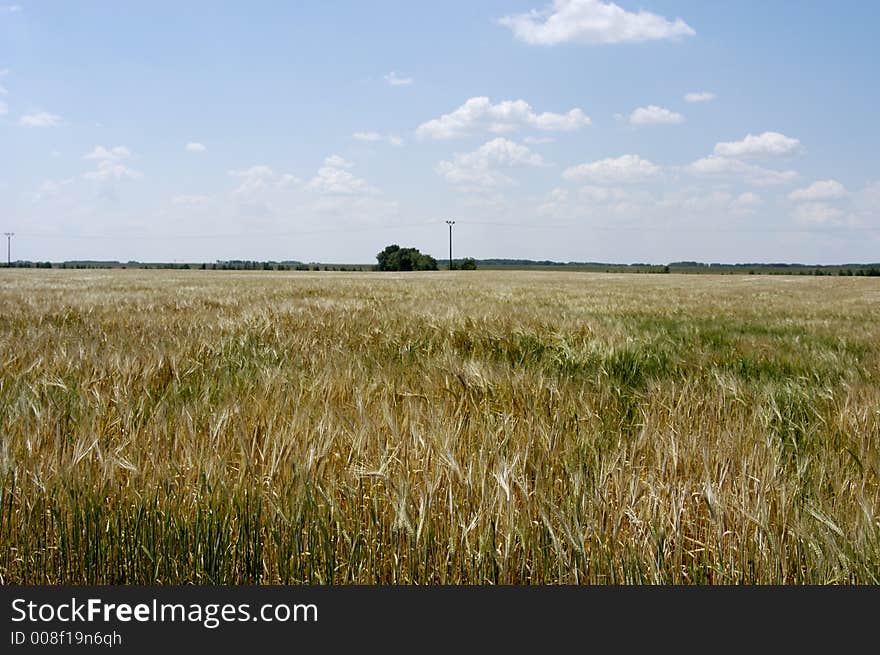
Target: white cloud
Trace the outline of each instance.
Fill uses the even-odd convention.
[[[715,99],[717,97],[714,93],[706,91],[702,91],[700,92],[690,92],[685,94],[684,100],[689,103],[700,103],[709,102]]]
[[[612,198],[613,195],[617,195],[617,192],[606,187],[591,185],[585,185],[579,189],[579,193],[580,197],[585,198],[594,203],[598,203],[607,201]]]
[[[269,194],[273,191],[286,191],[299,186],[303,180],[291,174],[280,174],[267,165],[261,164],[247,168],[228,171],[228,175],[239,180],[238,185],[232,190],[232,194],[239,203],[239,208],[249,212],[258,209],[263,213],[271,213],[270,205],[266,202],[267,198],[277,202],[278,198]]]
[[[569,191],[558,186],[547,193],[543,202],[537,208],[538,215],[555,215],[559,214],[561,210],[567,207],[569,195]]]
[[[395,72],[393,71],[383,76],[386,82],[389,86],[407,86],[412,84],[414,80],[410,77],[401,77]]]
[[[368,142],[376,142],[385,141],[394,146],[399,146],[403,145],[403,139],[397,135],[383,135],[375,131],[360,131],[352,134],[352,138],[359,141]]]
[[[545,112],[538,115],[525,100],[503,101],[493,105],[488,97],[473,97],[450,113],[421,124],[416,131],[417,136],[421,138],[446,139],[458,137],[481,131],[496,133],[512,132],[524,127],[528,127],[548,131],[572,131],[591,124],[591,119],[579,108],[575,108],[564,114]]]
[[[318,169],[317,174],[307,183],[307,188],[322,194],[333,195],[364,195],[377,193],[376,189],[372,187],[364,180],[356,177],[348,170],[354,164],[335,154],[325,158],[324,165]]]
[[[629,120],[630,124],[637,125],[666,124],[676,124],[684,122],[684,116],[665,108],[654,105],[650,105],[646,107],[640,107],[634,110],[630,115]]]
[[[528,136],[523,139],[523,142],[532,145],[537,145],[551,143],[556,140],[552,137],[547,136],[543,137]]]
[[[688,197],[682,201],[681,206],[684,209],[693,212],[698,212],[717,211],[725,209],[730,205],[732,197],[729,192],[719,190],[715,190],[705,194]]]
[[[796,201],[811,201],[842,198],[846,196],[848,192],[844,186],[839,182],[830,178],[829,180],[817,181],[805,188],[796,190],[789,194],[789,198]]]
[[[98,169],[87,172],[82,176],[86,179],[101,181],[129,179],[132,180],[143,178],[143,174],[140,172],[127,167],[123,164],[116,162],[106,160],[98,162]]]
[[[24,127],[33,128],[38,128],[55,127],[61,124],[61,116],[47,112],[39,112],[33,114],[23,115],[19,120],[19,125]]]
[[[123,146],[119,146],[109,149],[102,146],[96,146],[92,151],[84,155],[83,158],[89,160],[104,160],[117,161],[130,158],[131,156],[129,149]]]
[[[239,178],[241,181],[238,187],[234,189],[233,194],[240,196],[252,196],[257,193],[266,190],[275,179],[276,175],[272,168],[266,165],[256,165],[246,169],[231,170],[227,173],[232,177]]]
[[[661,16],[645,11],[629,12],[615,4],[598,0],[554,0],[553,5],[526,13],[502,17],[498,22],[508,27],[519,40],[532,45],[554,45],[570,42],[608,44],[668,39],[678,39],[684,36],[693,36],[696,32],[680,18],[671,21]]]
[[[730,205],[730,208],[734,214],[741,215],[746,215],[753,214],[763,203],[763,199],[758,194],[751,192],[745,192],[736,197]]]
[[[511,178],[496,169],[501,168],[526,167],[538,167],[546,165],[543,158],[526,147],[504,138],[498,137],[484,144],[471,153],[457,153],[451,161],[442,161],[435,167],[436,172],[451,183],[468,188],[481,188],[501,186],[514,182]]]
[[[346,160],[338,155],[334,154],[325,158],[325,165],[330,167],[339,168],[350,168],[355,165],[351,162]]]
[[[621,183],[632,183],[641,182],[657,176],[661,170],[659,166],[637,155],[628,154],[617,158],[609,158],[568,168],[563,173],[563,178],[570,180],[586,180],[605,185]]]
[[[569,194],[568,190],[560,187],[556,187],[547,194],[547,200],[550,202],[564,202],[568,200]]]
[[[378,132],[370,131],[365,132],[357,132],[353,133],[352,137],[357,140],[368,142],[374,142],[381,141],[383,137]]]
[[[686,167],[689,172],[696,175],[707,175],[743,172],[749,166],[741,161],[712,155],[697,160]]]
[[[763,204],[763,200],[758,194],[751,192],[746,192],[739,195],[733,203],[736,208],[752,208]]]
[[[185,145],[186,152],[195,153],[201,153],[207,151],[207,149],[205,145],[199,142],[190,142]]]
[[[820,226],[839,225],[843,212],[839,209],[828,205],[824,203],[814,202],[809,202],[799,205],[794,212],[794,217],[797,222],[803,225],[810,226]]]
[[[743,140],[734,142],[720,142],[715,145],[714,151],[716,155],[727,157],[747,157],[771,155],[776,156],[793,154],[801,150],[801,144],[798,139],[786,136],[777,132],[764,132],[759,135],[748,134]]]
[[[757,186],[777,186],[790,184],[797,180],[799,174],[793,170],[788,170],[780,171],[754,166],[748,169],[744,180],[748,183]]]
[[[131,154],[130,150],[122,145],[107,149],[103,146],[96,146],[92,151],[83,155],[83,159],[97,161],[97,169],[83,173],[83,178],[91,180],[101,181],[120,180],[126,179],[133,180],[142,178],[144,173],[130,168],[122,162],[130,158]]]
[[[535,116],[528,116],[528,123],[538,129],[550,131],[573,131],[591,124],[591,119],[579,108],[575,108],[564,114],[558,114],[550,112],[544,112]]]
[[[739,160],[715,155],[711,155],[693,162],[684,168],[688,173],[698,176],[716,176],[733,175],[742,177],[747,183],[758,186],[767,186],[787,184],[794,182],[798,177],[798,173],[792,170],[780,171],[765,168],[743,162]]]
[[[280,177],[276,183],[276,187],[280,189],[285,189],[294,187],[299,185],[302,181],[301,179],[291,174],[285,174]]]

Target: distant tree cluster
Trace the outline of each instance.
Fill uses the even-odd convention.
[[[397,243],[388,246],[376,256],[378,262],[375,270],[384,271],[413,271],[438,270],[437,260],[429,255],[423,254],[416,248],[401,248]]]
[[[462,259],[457,262],[453,260],[450,265],[450,270],[477,270],[477,262],[474,258],[468,257]]]
[[[5,261],[1,266],[8,268],[52,268],[52,263],[47,261],[45,262],[17,261],[7,264]]]

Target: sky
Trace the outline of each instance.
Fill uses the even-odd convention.
[[[406,1],[224,2],[0,1],[0,229],[12,233],[12,259],[38,260],[207,261],[239,259],[369,264],[388,243],[417,248],[440,259],[448,258],[448,220],[454,220],[454,257],[664,263],[673,261],[843,263],[880,261],[880,133],[877,127],[880,3],[629,0]]]

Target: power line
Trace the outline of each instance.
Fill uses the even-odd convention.
[[[421,223],[419,224],[390,224],[371,226],[288,231],[256,233],[216,233],[194,234],[138,234],[134,233],[118,234],[82,234],[60,233],[22,233],[18,235],[31,238],[62,239],[107,239],[111,240],[128,239],[194,239],[201,240],[206,239],[229,238],[241,239],[246,238],[256,239],[263,238],[293,237],[297,236],[376,231],[395,229],[428,228],[434,223]]]
[[[395,229],[409,229],[428,228],[438,223],[433,222],[386,224],[369,226],[271,232],[182,234],[143,234],[131,233],[119,234],[47,233],[43,232],[3,233],[9,239],[14,235],[34,239],[81,239],[92,240],[96,239],[117,240],[183,239],[204,240],[225,238],[234,239],[258,239],[390,230]],[[495,226],[534,230],[582,229],[586,232],[594,231],[605,232],[665,232],[688,233],[749,233],[772,234],[802,233],[809,234],[836,234],[880,232],[880,227],[840,227],[834,228],[782,227],[778,228],[744,227],[727,228],[723,227],[669,226],[630,226],[577,224],[573,223],[559,224],[537,224],[468,220],[467,225],[486,226]]]

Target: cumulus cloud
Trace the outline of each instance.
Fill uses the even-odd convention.
[[[764,202],[761,196],[752,192],[745,192],[736,197],[730,204],[730,209],[734,214],[743,215],[753,214]]]
[[[789,194],[789,198],[796,201],[812,201],[843,198],[848,194],[846,188],[839,182],[830,178],[829,180],[817,181],[805,188],[796,190]]]
[[[767,131],[758,135],[748,134],[742,141],[728,142],[720,142],[715,145],[714,154],[720,156],[738,158],[765,156],[777,156],[794,154],[801,150],[801,144],[798,139],[786,136],[780,133]]]
[[[19,125],[23,127],[34,128],[40,128],[57,127],[61,121],[61,116],[47,112],[36,112],[38,113],[24,115],[19,118]]]
[[[513,132],[525,127],[529,127],[545,131],[573,131],[591,124],[591,119],[579,108],[574,108],[564,114],[548,112],[536,113],[528,102],[520,99],[512,101],[507,100],[494,104],[486,97],[472,97],[452,112],[421,124],[415,132],[419,138],[448,139],[482,131],[497,133]]]
[[[207,150],[206,146],[199,142],[190,142],[185,145],[186,152],[193,153],[201,153]]]
[[[306,185],[309,190],[328,195],[363,195],[377,193],[376,189],[372,187],[364,180],[353,175],[348,169],[353,167],[353,163],[346,160],[340,156],[334,154],[325,158],[324,165],[318,169],[317,173]]]
[[[563,177],[568,180],[585,180],[600,184],[608,185],[622,183],[634,183],[646,181],[657,176],[661,170],[659,166],[637,155],[629,154],[614,158],[608,158],[567,168],[563,173]]]
[[[275,190],[286,190],[299,186],[301,179],[291,174],[280,174],[267,165],[261,164],[242,169],[228,171],[228,175],[239,180],[238,184],[232,192],[239,202],[252,203],[240,206],[244,207],[269,207],[262,202],[268,192]]]
[[[794,217],[797,223],[807,226],[833,226],[840,225],[843,212],[839,209],[820,202],[808,202],[797,206],[794,212]]]
[[[687,166],[686,170],[691,173],[697,175],[708,175],[743,172],[749,166],[741,161],[711,155],[695,161]]]
[[[457,153],[451,161],[440,161],[434,170],[452,184],[472,188],[494,187],[513,183],[512,179],[497,169],[502,168],[525,167],[539,167],[545,165],[543,158],[526,147],[504,138],[498,137],[484,144],[471,153]]]
[[[83,178],[98,181],[121,180],[125,179],[134,180],[142,178],[143,174],[122,164],[104,160],[106,161],[100,161],[96,170],[84,173]]]
[[[511,29],[515,38],[528,44],[549,46],[572,42],[600,44],[609,44],[670,39],[679,39],[686,36],[693,36],[696,32],[680,18],[671,21],[661,16],[642,10],[635,12],[626,11],[616,4],[597,0],[554,0],[553,4],[542,9],[500,18],[499,23]]]
[[[684,122],[684,116],[665,108],[654,105],[650,105],[646,107],[640,107],[634,110],[630,115],[629,120],[630,124],[637,125],[670,124],[676,124]]]
[[[715,155],[711,155],[694,162],[685,167],[686,172],[696,176],[722,176],[729,175],[741,177],[747,183],[758,186],[767,186],[787,184],[794,182],[798,177],[798,173],[792,170],[778,171],[754,165],[735,159]]]
[[[278,179],[276,183],[276,187],[280,189],[285,189],[297,186],[301,183],[301,179],[291,174],[282,174]]]
[[[403,139],[397,135],[383,135],[375,131],[360,131],[352,134],[352,138],[359,141],[376,143],[377,142],[385,141],[394,146],[399,146],[403,145]]]
[[[366,132],[357,132],[353,133],[352,137],[357,140],[368,142],[376,142],[382,140],[382,135],[377,132],[370,131]]]
[[[610,189],[607,187],[592,185],[585,185],[578,190],[579,196],[593,203],[597,203],[606,202],[614,197],[621,199],[625,197],[626,193],[618,189]]]
[[[733,205],[737,208],[753,208],[762,204],[763,202],[762,198],[757,194],[752,192],[747,192],[740,194],[735,200]]]
[[[229,176],[237,178],[240,180],[239,186],[234,189],[233,194],[243,196],[252,196],[257,193],[265,190],[269,188],[276,178],[276,173],[272,168],[266,165],[255,165],[246,169],[234,170],[228,171]]]
[[[547,193],[542,203],[538,205],[536,210],[538,215],[545,216],[557,216],[562,214],[568,209],[569,203],[569,192],[566,188],[556,187]]]
[[[325,165],[336,168],[350,168],[355,165],[351,162],[346,160],[342,157],[338,155],[334,154],[325,158]]]
[[[387,84],[391,86],[407,86],[412,84],[414,80],[410,77],[403,77],[399,76],[396,72],[392,71],[383,76]]]
[[[697,212],[716,211],[726,209],[730,205],[732,197],[729,192],[720,190],[715,190],[707,193],[699,194],[686,197],[682,200],[681,205],[682,209],[693,212]]]
[[[706,91],[702,91],[700,92],[690,92],[685,94],[684,100],[689,103],[700,103],[709,102],[715,99],[717,97],[714,93]]]
[[[83,155],[83,159],[97,161],[96,169],[82,174],[85,179],[100,181],[122,180],[126,179],[133,180],[142,178],[144,173],[130,168],[123,162],[131,158],[132,154],[129,149],[123,146],[108,148],[99,145],[89,152]]]
[[[84,159],[101,161],[105,160],[116,161],[131,158],[131,153],[129,149],[123,146],[117,146],[109,149],[102,146],[96,146],[93,150],[83,156]]]

